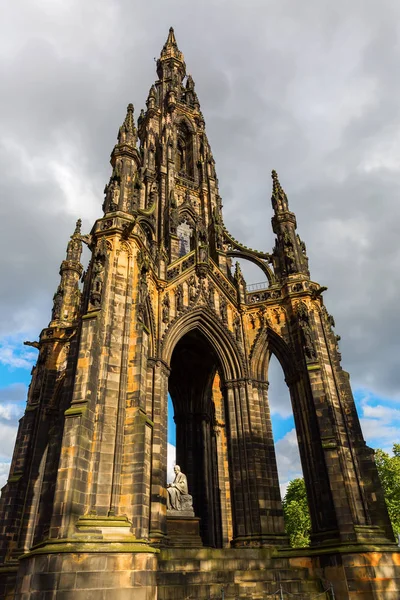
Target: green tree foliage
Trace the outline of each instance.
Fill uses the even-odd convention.
[[[283,506],[285,522],[285,529],[290,538],[291,547],[304,547],[309,546],[310,540],[311,524],[307,500],[304,478],[298,478],[291,481],[288,486],[286,494],[283,500]],[[400,534],[400,444],[393,444],[393,457],[379,448],[375,452],[375,460],[382,485],[389,514],[392,523],[393,529],[396,534]]]
[[[393,457],[379,448],[375,452],[375,460],[383,488],[386,502],[393,529],[396,534],[400,534],[400,444],[393,444]]]
[[[296,478],[289,483],[285,497],[283,500],[283,507],[285,522],[285,528],[290,540],[291,547],[309,547],[310,541],[311,522],[309,512],[304,479],[302,478]]]

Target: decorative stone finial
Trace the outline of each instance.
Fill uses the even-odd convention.
[[[182,52],[179,50],[175,36],[174,29],[170,27],[168,36],[166,41],[162,49],[160,57],[161,60],[169,58],[174,58],[183,63],[184,63],[184,58]]]
[[[234,275],[235,279],[239,280],[243,277],[240,265],[238,261],[236,261],[235,266],[235,273]]]
[[[76,221],[76,225],[75,230],[73,235],[80,235],[81,233],[81,229],[82,221],[83,220],[79,219]]]
[[[187,78],[186,85],[186,89],[189,90],[194,90],[195,84],[193,79],[191,75],[189,74]]]
[[[278,175],[276,171],[272,170],[273,189],[271,198],[273,209],[274,207],[275,212],[282,212],[288,210],[288,202],[287,197],[279,181]]]
[[[154,85],[152,85],[149,91],[148,97],[146,101],[146,105],[148,109],[150,109],[155,108],[156,104],[157,98],[156,90]]]
[[[132,103],[129,103],[127,109],[127,113],[124,121],[122,125],[119,130],[118,137],[118,143],[125,143],[135,147],[137,140],[137,133],[134,122],[134,117],[133,115],[134,111],[134,107]]]
[[[177,44],[175,36],[173,27],[170,27],[168,37],[165,46],[172,46],[177,47]]]

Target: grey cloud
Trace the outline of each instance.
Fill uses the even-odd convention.
[[[22,2],[17,9],[9,2],[0,29],[0,76],[3,88],[0,121],[0,194],[0,268],[4,284],[0,294],[0,335],[38,332],[49,320],[52,295],[57,285],[59,267],[76,218],[82,215],[87,231],[101,210],[103,187],[109,176],[109,156],[128,101],[134,101],[137,115],[156,76],[153,57],[157,57],[171,24],[175,27],[177,38],[195,81],[215,158],[228,229],[246,244],[268,250],[274,245],[270,221],[270,169],[276,168],[298,219],[299,232],[307,244],[313,278],[330,287],[325,302],[337,320],[345,366],[351,373],[354,386],[371,386],[375,392],[400,398],[398,291],[399,287],[399,251],[397,225],[399,219],[400,155],[398,62],[400,51],[397,43],[400,6],[395,0],[340,2],[250,2],[226,1],[189,4],[180,1],[147,3],[126,1],[81,3],[72,1],[60,3]]]
[[[21,402],[26,400],[27,388],[24,384],[20,383],[16,383],[8,386],[4,388],[0,388],[0,404],[7,403],[12,403]]]

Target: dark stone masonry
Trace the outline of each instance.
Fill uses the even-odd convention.
[[[333,320],[324,306],[321,286],[310,278],[305,244],[296,232],[296,219],[276,173],[272,171],[272,226],[276,239],[272,254],[247,248],[232,237],[224,226],[214,161],[197,95],[171,28],[157,64],[157,79],[136,124],[130,104],[111,156],[112,174],[105,190],[103,213],[88,234],[82,234],[79,220],[60,268],[60,284],[55,294],[51,321],[41,334],[25,414],[21,419],[8,481],[1,492],[0,598],[10,600],[168,600],[217,596],[224,587],[225,598],[262,598],[280,588],[309,597],[332,583],[336,600],[399,600],[399,558],[372,452],[363,439],[347,373],[342,370]],[[271,353],[279,359],[290,391],[312,522],[311,548],[290,550],[285,532],[268,400],[268,366]],[[167,392],[173,400],[177,437],[177,461],[187,478],[195,516],[167,515]],[[265,273],[264,289],[247,289],[238,263],[232,268],[234,258],[250,259]],[[91,261],[85,273],[80,262],[83,243],[91,250]]]

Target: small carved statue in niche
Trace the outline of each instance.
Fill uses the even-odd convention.
[[[153,143],[154,142],[151,142],[149,147],[148,158],[148,164],[149,168],[153,170],[155,166],[155,147]]]
[[[212,308],[216,307],[215,306],[214,301],[214,286],[210,283],[209,282],[208,289],[208,301]]]
[[[224,249],[223,248],[223,228],[221,222],[221,221],[217,207],[214,208],[213,217],[213,222],[216,248],[220,250]]]
[[[171,191],[170,198],[170,233],[176,236],[177,232],[177,228],[179,224],[179,214],[177,204],[174,193],[175,192]]]
[[[112,172],[112,177],[116,179],[120,180],[122,173],[123,164],[122,159],[118,158],[116,162]]]
[[[148,295],[147,274],[147,270],[142,267],[139,280],[138,309],[138,320],[144,323],[145,309],[146,303]]]
[[[179,285],[175,290],[176,307],[176,311],[178,312],[182,311],[184,307],[183,300],[183,290],[182,285]]]
[[[152,258],[155,263],[158,263],[160,255],[159,256],[159,251],[157,242],[154,240],[152,240],[151,243],[150,251]]]
[[[108,212],[113,212],[118,210],[119,199],[120,195],[120,187],[119,182],[114,178],[110,183],[105,189],[106,195],[106,205],[108,203]]]
[[[57,370],[59,371],[63,371],[66,369],[68,360],[68,356],[70,348],[70,342],[67,342],[63,347],[60,352],[58,359]]]
[[[173,482],[167,485],[167,509],[173,511],[189,511],[193,514],[193,503],[192,496],[188,492],[188,487],[186,475],[182,473],[179,465],[175,465],[174,469],[175,477]]]
[[[276,322],[277,325],[279,325],[281,321],[281,314],[279,309],[274,309],[273,312]]]
[[[162,308],[162,321],[167,324],[169,322],[170,302],[169,293],[167,292],[165,296],[164,296]]]
[[[236,315],[234,321],[233,325],[234,329],[235,337],[238,342],[242,341],[241,340],[241,321],[239,315]]]
[[[112,193],[112,201],[117,208],[118,208],[119,201],[120,195],[120,186],[118,181],[116,179],[114,182]]]
[[[172,160],[173,158],[173,144],[172,137],[170,136],[168,136],[167,145],[167,154],[168,160]]]
[[[146,251],[142,248],[138,251],[137,258],[137,262],[139,270],[141,274],[146,273],[148,272],[150,267],[150,263],[148,255]]]
[[[309,314],[306,306],[303,302],[299,302],[297,309],[297,315],[301,331],[304,351],[306,356],[306,360],[313,361],[317,359],[313,336],[309,321]]]
[[[220,299],[220,314],[222,322],[226,325],[228,324],[228,317],[227,304],[226,300],[222,297]]]
[[[191,302],[195,300],[197,291],[196,284],[196,280],[194,276],[191,276],[188,281],[189,291],[189,301],[191,301]]]
[[[249,320],[253,330],[254,329],[255,329],[256,324],[256,320],[254,315],[252,314],[249,315]]]
[[[147,204],[147,207],[150,208],[156,202],[158,194],[158,186],[156,181],[155,180],[151,186],[151,187]]]
[[[263,307],[259,309],[258,313],[257,313],[259,318],[260,328],[262,328],[267,324],[266,322],[266,318],[265,307],[264,309]]]
[[[76,318],[76,317],[78,313],[81,308],[82,302],[82,293],[80,289],[76,289],[73,295],[73,305],[72,318]]]
[[[142,178],[138,170],[134,175],[130,186],[131,202],[131,208],[133,212],[136,212],[140,206],[140,200],[142,185]]]
[[[58,286],[58,288],[56,292],[53,297],[53,299],[52,320],[56,320],[61,318],[61,312],[63,301],[64,291],[61,286]]]
[[[285,247],[285,261],[287,273],[290,274],[296,272],[296,264],[294,252],[292,247],[288,246],[289,247]]]
[[[204,263],[208,261],[208,249],[206,245],[201,245],[199,248],[199,262],[200,262]]]
[[[197,230],[198,240],[200,245],[208,243],[207,242],[207,230],[203,220],[200,217],[197,222]]]
[[[96,308],[100,306],[104,280],[105,269],[105,265],[107,257],[107,247],[105,238],[102,238],[95,256],[92,269],[92,278],[90,296],[90,302],[92,306]]]
[[[140,278],[139,285],[139,304],[144,304],[146,301],[148,294],[148,287],[145,273],[143,273]]]

